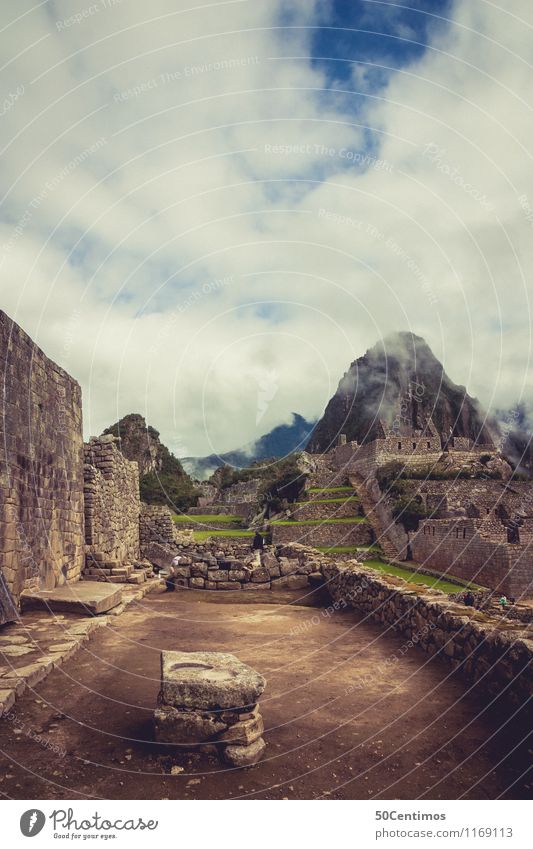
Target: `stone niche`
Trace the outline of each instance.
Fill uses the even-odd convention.
[[[85,537],[87,549],[87,560],[92,563],[99,562],[122,564],[138,561],[140,556],[139,527],[140,511],[139,474],[138,464],[125,458],[119,449],[117,438],[111,435],[93,438],[85,446],[84,486],[85,496]]]
[[[77,382],[45,355],[25,332],[4,313],[0,311],[0,406],[0,563],[4,586],[17,603],[23,589],[50,589],[79,578],[84,558],[83,475],[83,452],[81,390]]]

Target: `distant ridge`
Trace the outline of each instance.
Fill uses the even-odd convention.
[[[269,459],[275,457],[282,457],[299,450],[303,450],[316,423],[308,421],[298,413],[292,413],[292,423],[279,425],[255,441],[242,448],[219,455],[213,454],[203,457],[190,457],[180,458],[182,466],[191,476],[200,480],[205,480],[218,468],[224,465],[228,465],[238,468],[246,467],[257,461]]]

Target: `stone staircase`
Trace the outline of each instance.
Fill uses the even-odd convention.
[[[146,561],[142,561],[132,564],[126,564],[116,560],[96,559],[95,555],[87,555],[82,577],[84,581],[105,581],[116,584],[121,583],[140,585],[153,576],[153,566]]]
[[[350,474],[350,481],[360,501],[361,507],[373,530],[376,541],[386,558],[391,560],[406,559],[408,539],[407,535],[401,526],[396,524],[379,488],[377,481],[374,477],[364,478],[362,476]]]

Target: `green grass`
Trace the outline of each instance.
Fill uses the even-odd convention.
[[[325,499],[311,499],[307,501],[303,501],[295,502],[296,505],[301,506],[309,504],[322,504],[345,503],[355,501],[359,501],[358,496],[348,496],[343,498],[344,497]]]
[[[379,559],[364,560],[363,565],[384,573],[399,577],[413,584],[420,584],[435,589],[440,590],[445,593],[455,593],[465,589],[465,585],[455,583],[451,580],[444,578],[438,578],[419,571],[415,572],[402,568]],[[477,589],[476,585],[469,584],[468,589]]]
[[[178,523],[186,523],[195,522],[205,524],[211,522],[235,524],[241,524],[241,517],[232,515],[224,514],[193,515],[181,514],[175,514],[173,517],[174,522]]]
[[[274,526],[284,526],[288,525],[293,526],[341,524],[352,524],[367,523],[367,519],[364,517],[357,516],[359,517],[348,517],[324,519],[322,520],[314,519],[298,520],[294,521],[288,520],[276,520],[271,523]]]
[[[379,554],[381,550],[377,545],[348,545],[346,546],[331,546],[327,547],[315,546],[319,551],[326,553],[355,553],[363,551],[370,551]]]
[[[253,531],[243,530],[235,529],[237,530],[224,530],[217,529],[211,530],[193,531],[193,537],[195,542],[203,542],[210,538],[215,538],[219,537],[228,538],[246,538],[253,537],[254,533]]]
[[[347,492],[354,493],[354,488],[350,486],[338,486],[340,487],[322,488],[318,487],[314,487],[310,488],[306,491],[310,493],[318,493],[341,492]]]

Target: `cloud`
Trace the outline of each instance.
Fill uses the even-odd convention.
[[[297,410],[308,419],[318,417],[348,364],[385,333],[406,328],[425,337],[452,377],[489,406],[507,406],[531,394],[529,289],[532,243],[528,203],[533,208],[530,84],[533,15],[527,3],[514,0],[503,10],[486,3],[456,3],[447,14],[452,23],[432,23],[430,44],[421,57],[395,72],[357,70],[342,84],[312,58],[314,27],[324,13],[319,4],[301,1],[198,3],[155,0],[149,5],[103,0],[76,10],[65,0],[3,13],[9,47],[3,58],[2,183],[5,194],[0,235],[2,306],[57,360],[83,383],[86,433],[96,433],[128,411],[142,411],[178,453],[197,454],[229,450],[252,441]],[[276,374],[276,391],[258,407],[258,377]]]

